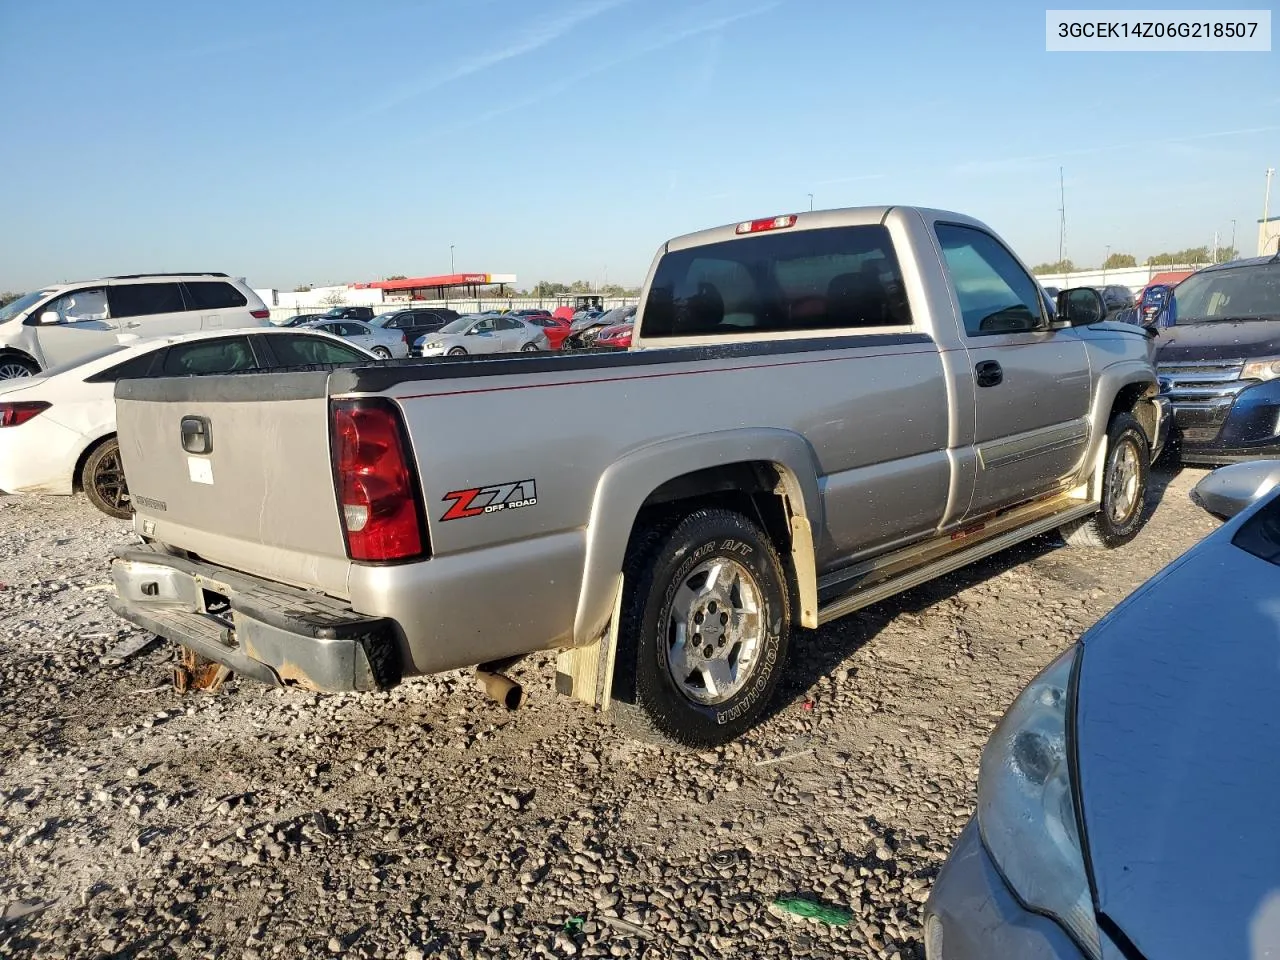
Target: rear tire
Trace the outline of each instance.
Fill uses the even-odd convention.
[[[116,519],[130,519],[133,514],[121,461],[118,440],[112,436],[92,451],[84,463],[81,475],[81,486],[90,502],[102,512]]]
[[[0,381],[35,376],[40,370],[39,366],[34,362],[19,356],[8,356],[0,357]]]
[[[388,360],[392,358],[392,354],[387,348],[379,346],[375,346],[371,351],[375,357],[381,360]]]
[[[1111,549],[1126,544],[1135,537],[1143,525],[1150,467],[1150,451],[1146,435],[1137,419],[1128,412],[1114,414],[1108,427],[1107,460],[1103,471],[1100,509],[1089,517],[1060,527],[1060,533],[1069,545]]]
[[[647,527],[634,535],[624,567],[625,588],[619,632],[611,717],[628,733],[644,740],[663,739],[691,747],[717,746],[735,739],[756,723],[770,703],[785,665],[791,624],[788,580],[774,546],[762,530],[740,513],[722,509],[703,509]]]

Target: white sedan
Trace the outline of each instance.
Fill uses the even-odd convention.
[[[15,494],[70,495],[82,490],[97,508],[115,518],[128,518],[132,513],[116,440],[114,386],[118,379],[225,373],[285,367],[372,361],[371,353],[326,333],[295,329],[257,329],[208,331],[170,338],[138,340],[105,348],[74,365],[0,383],[0,491]]]
[[[422,336],[415,342],[415,354],[426,357],[448,355],[455,356],[512,352],[534,352],[551,348],[548,339],[542,328],[514,315],[479,315],[463,316],[442,327],[439,331]]]

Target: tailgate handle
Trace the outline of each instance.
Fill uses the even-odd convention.
[[[189,453],[203,455],[211,453],[212,449],[212,431],[211,424],[208,418],[196,416],[188,416],[181,419],[181,443],[184,450]]]

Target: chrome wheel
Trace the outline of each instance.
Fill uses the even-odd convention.
[[[93,485],[96,493],[103,503],[120,511],[129,511],[129,497],[118,447],[104,456],[98,464],[93,476]]]
[[[391,359],[392,355],[390,351],[383,347],[375,347],[371,352],[379,359],[385,360],[387,359]]]
[[[0,361],[0,380],[14,379],[32,376],[32,370],[28,365],[17,361]]]
[[[1113,456],[1107,481],[1108,515],[1113,524],[1124,527],[1139,506],[1140,480],[1141,473],[1138,446],[1128,437],[1122,439]]]
[[[760,587],[747,569],[732,559],[715,558],[696,566],[678,586],[667,617],[666,632],[668,671],[682,695],[699,704],[720,704],[730,699],[742,689],[755,670],[765,636]]]

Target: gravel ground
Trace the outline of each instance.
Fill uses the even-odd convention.
[[[949,846],[972,812],[979,752],[997,718],[1034,673],[1131,590],[1217,525],[1185,496],[1202,471],[1153,476],[1154,516],[1136,542],[1114,553],[1065,548],[1052,539],[1036,541],[805,636],[772,717],[739,742],[711,753],[672,752],[628,741],[579,704],[554,696],[551,658],[533,658],[514,669],[529,691],[529,707],[510,714],[482,697],[469,675],[457,673],[416,681],[386,695],[318,696],[232,681],[218,694],[177,694],[168,683],[172,650],[159,643],[121,661],[106,657],[121,641],[146,638],[109,612],[104,574],[109,548],[131,536],[126,526],[98,515],[82,498],[0,501],[0,957],[488,957],[923,957],[919,911]],[[774,915],[773,898],[799,894],[853,911],[853,923],[839,928]]]

